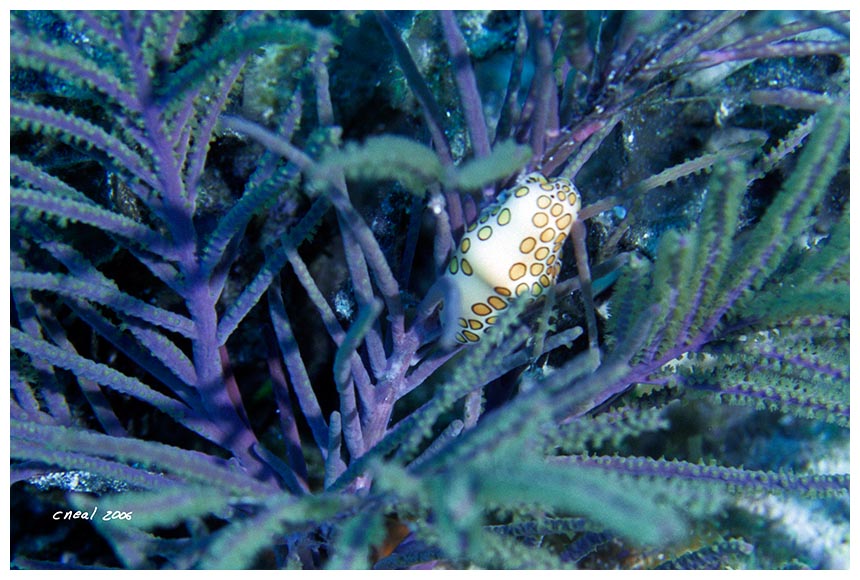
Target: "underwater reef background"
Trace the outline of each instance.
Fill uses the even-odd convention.
[[[847,568],[849,564],[849,12],[93,12],[11,12],[11,564],[12,568],[577,569]],[[514,202],[542,188],[569,202],[531,215]],[[514,222],[543,227],[551,212],[557,229],[538,230],[550,259]],[[508,244],[533,257],[507,271],[500,249]],[[494,287],[490,279],[520,280],[527,268],[537,282]]]

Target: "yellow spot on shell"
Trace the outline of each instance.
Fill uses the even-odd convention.
[[[543,231],[540,237],[541,241],[546,242],[550,242],[553,238],[555,235],[555,231],[551,228],[547,228],[547,229]]]
[[[557,203],[551,208],[550,212],[554,217],[558,217],[564,210],[563,206],[562,205]]]
[[[459,333],[456,335],[456,339],[459,343],[464,344],[467,342],[466,338],[461,334],[463,333]]]
[[[566,230],[570,225],[572,221],[572,214],[566,214],[557,220],[556,223],[557,228],[561,230]]]
[[[549,249],[545,247],[540,247],[535,253],[535,258],[538,260],[544,260],[549,254]]]
[[[479,230],[477,235],[480,240],[486,240],[490,238],[493,232],[491,226],[484,226]]]
[[[507,305],[506,302],[497,296],[490,296],[487,301],[494,309],[499,310],[505,309]]]
[[[465,336],[465,338],[471,342],[476,342],[480,339],[478,335],[468,330],[466,330],[461,333]]]
[[[545,287],[549,287],[551,285],[551,281],[549,277],[545,274],[541,276],[539,281],[541,285]]]
[[[548,266],[549,265],[552,265],[555,261],[556,259],[556,255],[554,254],[552,255],[550,255],[546,262]]]
[[[548,196],[544,195],[541,195],[537,200],[537,206],[541,209],[545,209],[551,205],[551,200]]]
[[[532,276],[537,276],[541,274],[543,272],[544,266],[542,263],[538,262],[532,264],[530,268],[530,272]]]
[[[523,254],[527,254],[531,252],[534,248],[537,242],[533,237],[527,237],[521,242],[520,246],[520,250]]]
[[[507,288],[499,286],[498,286],[494,288],[494,290],[497,294],[508,297],[512,296],[512,292]]]
[[[553,184],[547,183],[545,182],[540,184],[541,189],[545,190],[546,191],[553,191],[555,187]]]
[[[495,316],[490,316],[492,317],[488,317],[485,322],[486,322],[487,325],[492,325],[496,323],[497,321],[497,317]]]
[[[525,293],[529,290],[529,288],[528,284],[524,283],[520,283],[516,288],[516,292],[517,296],[519,296]]]
[[[477,222],[474,223],[473,223],[467,228],[467,232],[471,232],[475,230],[477,226]]]
[[[510,222],[511,218],[511,214],[510,209],[506,208],[501,211],[501,212],[498,216],[497,221],[500,226],[506,225]]]
[[[562,231],[556,239],[556,244],[562,244],[568,235]]]
[[[523,197],[529,194],[530,190],[528,187],[523,186],[516,190],[515,195],[517,197]]]
[[[467,259],[463,258],[461,261],[461,268],[464,274],[468,275],[466,276],[470,276],[473,274],[473,270],[471,265]]]
[[[526,265],[519,262],[510,267],[509,273],[509,277],[513,280],[517,280],[523,277],[526,273]]]
[[[486,304],[480,303],[476,303],[472,305],[471,309],[476,315],[481,316],[486,316],[492,312],[490,308]]]
[[[468,323],[470,327],[474,330],[478,330],[482,328],[483,324],[479,321],[475,319],[469,319]]]
[[[458,271],[458,261],[456,257],[450,261],[449,266],[449,272],[452,274],[456,274]]]
[[[468,326],[467,322],[465,318],[459,318],[458,321],[459,325],[465,328]]]
[[[546,226],[549,220],[548,216],[544,212],[535,213],[532,219],[532,223],[537,227],[542,227]]]
[[[469,238],[467,237],[461,241],[460,248],[461,253],[465,253],[469,250],[471,242]]]
[[[565,191],[569,191],[570,190],[565,187],[567,186],[563,186],[561,190],[561,191],[558,192],[557,196],[559,200],[563,201],[566,199],[566,195]]]
[[[535,282],[532,286],[532,293],[534,296],[538,296],[543,292],[543,288],[539,283]]]

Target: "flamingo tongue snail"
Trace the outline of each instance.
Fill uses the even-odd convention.
[[[526,294],[533,300],[554,284],[561,267],[561,248],[581,207],[581,197],[571,181],[564,178],[548,179],[539,173],[531,173],[520,179],[512,188],[501,193],[495,203],[485,208],[475,223],[468,227],[447,267],[443,281],[445,289],[445,303],[443,307],[443,340],[465,344],[479,341],[488,328],[495,324],[499,312],[507,308],[513,298]]]

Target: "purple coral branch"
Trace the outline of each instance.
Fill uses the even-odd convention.
[[[218,325],[218,338],[219,344],[224,344],[236,328],[260,299],[277,275],[288,261],[288,257],[285,248],[281,247],[274,250],[266,256],[266,261],[254,278],[243,290],[238,299],[229,306],[226,312],[222,315]],[[286,247],[297,247],[307,237],[329,207],[328,200],[322,197],[317,199],[298,224],[290,230],[284,243]]]
[[[40,359],[35,359],[32,364],[37,373],[40,386],[39,393],[50,416],[54,418],[61,423],[70,423],[72,415],[67,402],[61,393],[63,392],[58,383],[50,360]],[[41,340],[43,336],[35,306],[30,297],[30,293],[12,288],[11,294],[21,327],[26,335],[35,340]],[[21,394],[25,399],[29,398],[27,392],[22,390]],[[18,386],[25,386],[27,383],[21,382]],[[17,254],[13,253],[13,261]]]
[[[170,25],[167,31],[162,38],[159,54],[160,59],[164,62],[169,61],[175,50],[178,38],[181,31],[185,16],[185,11],[181,11],[172,12]]]
[[[189,149],[191,145],[191,138],[193,131],[192,117],[195,113],[195,101],[199,93],[199,89],[190,91],[192,92],[179,110],[170,121],[168,140],[172,147],[176,152],[177,158],[182,159],[187,159]]]
[[[31,461],[40,460],[49,465],[56,465],[59,469],[70,470],[78,470],[128,484],[129,486],[147,489],[159,489],[173,483],[169,477],[138,468],[83,453],[77,453],[70,451],[57,452],[48,447],[37,442],[24,441],[14,438],[11,444],[11,451],[12,457],[25,458]],[[56,469],[42,468],[36,472],[28,470],[19,473],[28,477],[38,476],[57,471]]]
[[[268,349],[267,364],[272,382],[275,399],[278,409],[281,432],[286,447],[287,463],[297,482],[304,492],[309,492],[307,468],[302,448],[296,417],[291,400],[288,383],[280,359],[278,341],[272,328],[266,328],[264,332]]]
[[[181,174],[181,162],[177,157],[165,129],[163,110],[155,103],[152,85],[152,72],[147,65],[141,47],[141,38],[144,28],[135,26],[130,13],[123,11],[120,15],[124,50],[129,59],[138,97],[143,105],[142,118],[146,141],[158,173],[155,183],[150,183],[161,195],[164,200],[163,214],[177,250],[177,255],[182,256],[186,276],[195,269],[196,236],[193,221],[194,206],[186,200],[187,194]]]
[[[360,306],[372,304],[375,299],[365,258],[352,232],[347,226],[343,217],[337,216],[340,225],[345,256],[352,283]],[[370,360],[374,373],[379,374],[383,372],[386,364],[386,354],[382,342],[380,329],[377,325],[368,332],[366,339]],[[363,388],[363,397],[371,401],[368,389]]]
[[[67,453],[74,452],[100,457],[118,459],[172,472],[183,479],[195,481],[255,497],[268,496],[277,489],[227,461],[202,452],[183,449],[160,443],[131,438],[119,438],[84,430],[59,426],[22,424],[13,421],[10,425],[10,436],[15,439],[44,447],[60,459]]]
[[[189,203],[194,204],[198,191],[198,183],[203,172],[209,147],[219,116],[226,105],[229,94],[245,64],[246,58],[240,58],[237,62],[231,65],[219,78],[218,84],[212,91],[207,93],[208,101],[205,115],[194,117],[195,124],[192,134],[191,145],[187,152],[187,158],[177,154],[178,159],[183,160],[186,168],[185,175],[185,187],[188,197]]]
[[[701,53],[696,61],[711,66],[725,62],[758,58],[764,58],[837,54],[849,55],[850,51],[850,43],[846,41],[786,41],[775,45],[755,46],[736,49],[719,49]]]
[[[100,207],[92,203],[84,203],[31,190],[12,188],[10,201],[12,206],[22,206],[42,211],[74,221],[88,224],[115,235],[123,246],[133,243],[146,248],[153,253],[163,255],[167,260],[172,257],[172,245],[154,230],[125,216]]]
[[[115,436],[127,436],[127,432],[115,414],[110,403],[96,383],[84,377],[78,377],[78,383],[97,420],[107,434]],[[44,317],[42,322],[47,334],[53,342],[61,348],[71,353],[78,354],[77,350],[68,338],[65,331],[56,319],[52,317]]]
[[[17,409],[20,414],[24,415],[26,419],[32,419],[38,421],[40,417],[49,418],[46,414],[41,412],[38,401],[29,384],[22,378],[20,373],[14,368],[14,362],[10,371],[10,384],[12,393],[11,404],[13,411]]]
[[[322,294],[304,262],[293,247],[286,246],[285,251],[296,275],[312,303],[316,308],[329,335],[334,343],[339,347],[344,343],[346,335],[337,320],[330,306]],[[349,358],[349,365],[363,406],[362,410],[365,417],[370,416],[370,407],[374,401],[373,392],[373,386],[367,370],[358,354],[353,352]],[[347,417],[343,416],[345,422]]]
[[[59,196],[82,201],[90,201],[85,195],[72,187],[65,182],[51,175],[40,168],[14,154],[10,156],[10,172],[13,178],[17,178],[26,182],[38,189]]]
[[[164,343],[170,340],[151,329],[147,331],[153,340],[145,340],[139,333],[145,328],[134,319],[126,319],[125,323],[130,326],[131,332],[137,336],[138,341],[142,341],[143,348],[127,335],[117,330],[116,326],[108,321],[90,305],[81,300],[69,300],[68,305],[97,332],[101,334],[118,349],[138,363],[139,367],[147,370],[191,406],[195,407],[196,396],[187,387],[195,383],[188,378],[195,376],[189,360],[174,346],[167,348]],[[42,242],[41,246],[60,262],[79,280],[98,285],[111,285],[110,281],[87,260],[72,247],[56,242]],[[183,379],[183,371],[186,384],[176,378]],[[166,369],[158,360],[166,364]]]
[[[168,330],[190,337],[194,337],[193,322],[184,316],[146,303],[120,291],[116,287],[104,284],[86,282],[71,276],[16,271],[10,276],[13,287],[49,291],[73,299],[83,299],[105,305],[115,310],[141,319]]]
[[[11,43],[11,49],[17,57],[24,57],[40,61],[52,69],[61,70],[68,75],[77,77],[98,90],[123,107],[131,111],[140,112],[141,104],[135,96],[126,89],[116,77],[98,68],[95,64],[80,58],[77,54],[53,51],[42,47],[26,39],[20,41],[18,36],[13,36]]]
[[[520,14],[513,59],[507,85],[506,92],[496,130],[494,143],[498,143],[502,140],[510,137],[512,128],[518,126],[520,114],[518,99],[521,83],[526,51],[528,46],[528,29],[523,15]]]
[[[276,473],[252,451],[258,443],[256,436],[243,419],[246,415],[241,400],[236,393],[231,394],[221,359],[221,346],[218,340],[218,317],[215,303],[217,299],[211,292],[205,280],[198,276],[190,281],[186,288],[185,300],[193,321],[195,335],[192,340],[193,360],[197,375],[196,389],[200,393],[202,405],[211,421],[220,428],[218,442],[233,453],[240,462],[256,477],[265,482],[270,483],[276,480]]]
[[[118,49],[122,50],[122,41],[115,31],[106,28],[93,12],[85,11],[74,11],[75,16],[81,19],[85,25],[88,34],[95,34],[101,37],[107,43]]]
[[[140,331],[144,328],[135,328],[135,324],[132,320],[126,323],[131,325],[131,333],[135,335],[136,341],[126,334],[118,331],[115,325],[106,319],[93,307],[81,301],[70,301],[69,305],[91,328],[126,356],[168,388],[199,414],[202,415],[197,394],[190,388],[195,382],[186,384],[183,380],[194,376],[192,367],[190,375],[185,368],[190,363],[184,355],[174,351],[175,346],[169,349],[159,340],[150,340]],[[159,334],[149,330],[154,336]],[[173,360],[181,357],[182,360]]]
[[[284,364],[290,377],[293,390],[303,414],[311,430],[312,436],[325,459],[328,449],[328,429],[305,367],[287,316],[280,289],[279,283],[275,280],[268,290],[268,301],[272,324],[282,356]]]
[[[465,40],[456,22],[453,12],[447,10],[439,12],[439,17],[452,61],[453,70],[460,97],[462,107],[475,156],[481,158],[488,156],[490,151],[490,145],[483,113],[483,107]]]
[[[334,111],[330,96],[330,81],[327,67],[325,65],[325,60],[331,48],[329,39],[320,39],[318,48],[311,62],[316,87],[315,91],[318,117],[320,125],[324,127],[330,127],[335,124]]]
[[[551,40],[543,31],[544,23],[543,14],[539,11],[528,11],[525,16],[529,31],[529,36],[534,42],[536,57],[536,69],[529,95],[523,108],[522,118],[529,122],[521,124],[521,130],[528,130],[534,159],[538,161],[542,159],[545,149],[550,113],[554,106],[553,102],[557,97],[552,71],[552,51]]]
[[[125,375],[106,365],[92,361],[75,353],[68,352],[43,340],[33,338],[18,329],[11,328],[10,343],[12,347],[28,354],[33,358],[51,362],[53,366],[67,370],[79,376],[141,400],[164,412],[181,423],[187,423],[183,420],[191,414],[191,409],[179,401],[159,393],[135,378]],[[212,439],[214,434],[210,427],[196,431],[202,436]],[[190,429],[193,425],[186,424]]]
[[[744,15],[744,11],[726,11],[718,14],[702,24],[698,29],[683,37],[672,47],[646,66],[643,70],[643,80],[658,74],[663,67],[673,66],[689,52],[697,53],[705,43],[736,20]]]
[[[84,120],[51,108],[19,102],[13,100],[10,107],[11,116],[58,130],[77,140],[88,143],[95,148],[108,153],[118,161],[122,168],[157,190],[159,180],[146,165],[143,160],[126,145],[100,128]],[[150,201],[144,197],[143,202]]]
[[[363,307],[376,303],[365,258],[342,212],[337,212],[347,266],[359,304]],[[324,65],[324,60],[330,49],[329,42],[323,42],[313,58],[312,66],[316,87],[316,106],[320,124],[327,127],[335,124],[333,105],[331,99],[328,69]],[[383,371],[386,358],[379,327],[368,329],[366,340],[372,367],[377,374]],[[362,380],[358,374],[356,385],[359,389],[360,397],[366,407],[372,399],[368,380]],[[347,186],[342,172],[338,171],[329,176],[329,180],[339,190],[343,192],[345,199],[349,200]],[[354,440],[357,431],[350,423],[356,417],[342,409],[342,419],[346,422],[344,426],[344,434]],[[366,369],[360,364],[357,356],[350,356],[352,367],[358,366],[359,373],[366,374]],[[336,369],[336,381],[340,390],[343,381],[338,382]],[[355,443],[350,447],[350,439],[346,439],[352,453]],[[294,253],[293,264],[300,258]],[[313,282],[308,274],[307,278],[313,286]],[[323,299],[322,304],[328,306]]]

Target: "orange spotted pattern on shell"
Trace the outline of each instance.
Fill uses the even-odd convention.
[[[532,173],[520,179],[512,188],[501,193],[495,203],[484,209],[474,224],[468,227],[445,273],[456,286],[459,303],[443,305],[457,310],[458,326],[451,330],[459,343],[478,342],[486,331],[495,323],[500,312],[505,309],[516,296],[527,294],[533,301],[555,282],[560,266],[554,263],[560,262],[562,244],[581,207],[580,195],[570,180],[562,178],[548,179],[538,173]]]

